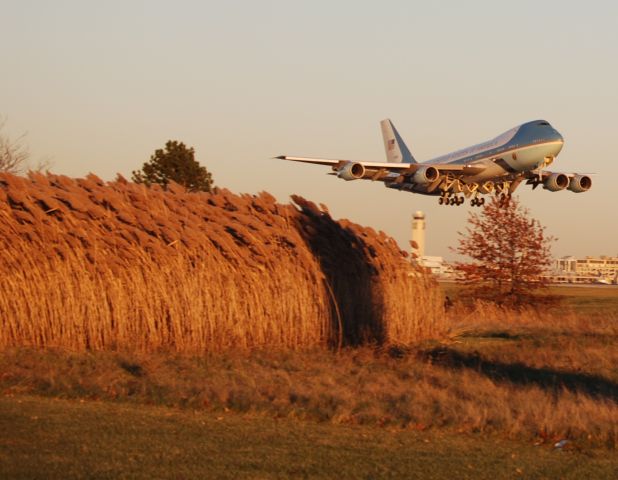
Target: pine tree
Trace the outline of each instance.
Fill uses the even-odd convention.
[[[516,198],[504,197],[494,197],[483,209],[480,214],[471,212],[465,233],[459,232],[459,245],[454,251],[462,255],[470,257],[474,260],[469,263],[460,262],[455,264],[455,269],[460,275],[460,281],[469,286],[476,297],[517,305],[530,300],[534,291],[547,286],[547,280],[543,275],[551,264],[550,245],[555,239],[545,235],[544,228],[537,220],[529,218],[529,211],[520,205]]]
[[[137,183],[143,183],[147,185],[158,184],[165,187],[171,180],[192,191],[211,191],[213,183],[211,174],[194,159],[195,153],[193,148],[188,148],[181,142],[169,140],[166,144],[164,149],[157,149],[148,162],[144,163],[141,170],[133,171],[132,180]]]

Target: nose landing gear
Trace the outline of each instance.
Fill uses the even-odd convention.
[[[471,200],[471,206],[475,206],[479,207],[485,204],[485,198],[482,197],[478,198],[476,197]]]

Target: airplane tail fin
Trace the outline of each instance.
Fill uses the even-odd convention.
[[[385,150],[388,162],[395,163],[417,163],[393,124],[389,119],[385,119],[380,122],[384,143]]]

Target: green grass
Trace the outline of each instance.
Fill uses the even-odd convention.
[[[435,479],[443,478],[474,479],[525,478],[601,479],[614,478],[618,475],[618,457],[605,451],[588,450],[584,452],[515,442],[491,436],[464,435],[446,431],[436,432],[392,431],[382,428],[321,424],[225,413],[221,414],[105,402],[47,399],[29,396],[4,396],[0,401],[0,478],[342,478],[412,478]]]
[[[611,314],[618,315],[618,286],[550,286],[550,294],[556,295],[560,297],[565,305],[573,308],[576,312],[584,314]]]
[[[573,309],[576,313],[590,315],[602,315],[611,314],[618,315],[618,286],[607,286],[603,285],[593,286],[583,286],[551,285],[548,290],[548,295],[557,297],[560,301],[560,304],[564,307]],[[440,284],[445,294],[452,299],[457,299],[461,294],[462,288],[459,284],[452,282],[443,282]]]

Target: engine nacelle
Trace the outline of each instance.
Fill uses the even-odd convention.
[[[592,182],[590,177],[585,175],[574,175],[570,180],[568,188],[571,192],[580,193],[588,191],[591,188]]]
[[[554,192],[562,190],[569,186],[569,179],[566,174],[558,173],[552,173],[545,179],[543,187],[545,189]]]
[[[365,168],[362,164],[358,163],[348,162],[338,171],[338,177],[348,181],[352,180],[361,179],[365,174]]]
[[[430,166],[422,166],[415,172],[412,178],[413,183],[424,185],[431,183],[438,179],[440,175],[438,170],[434,167]]]

